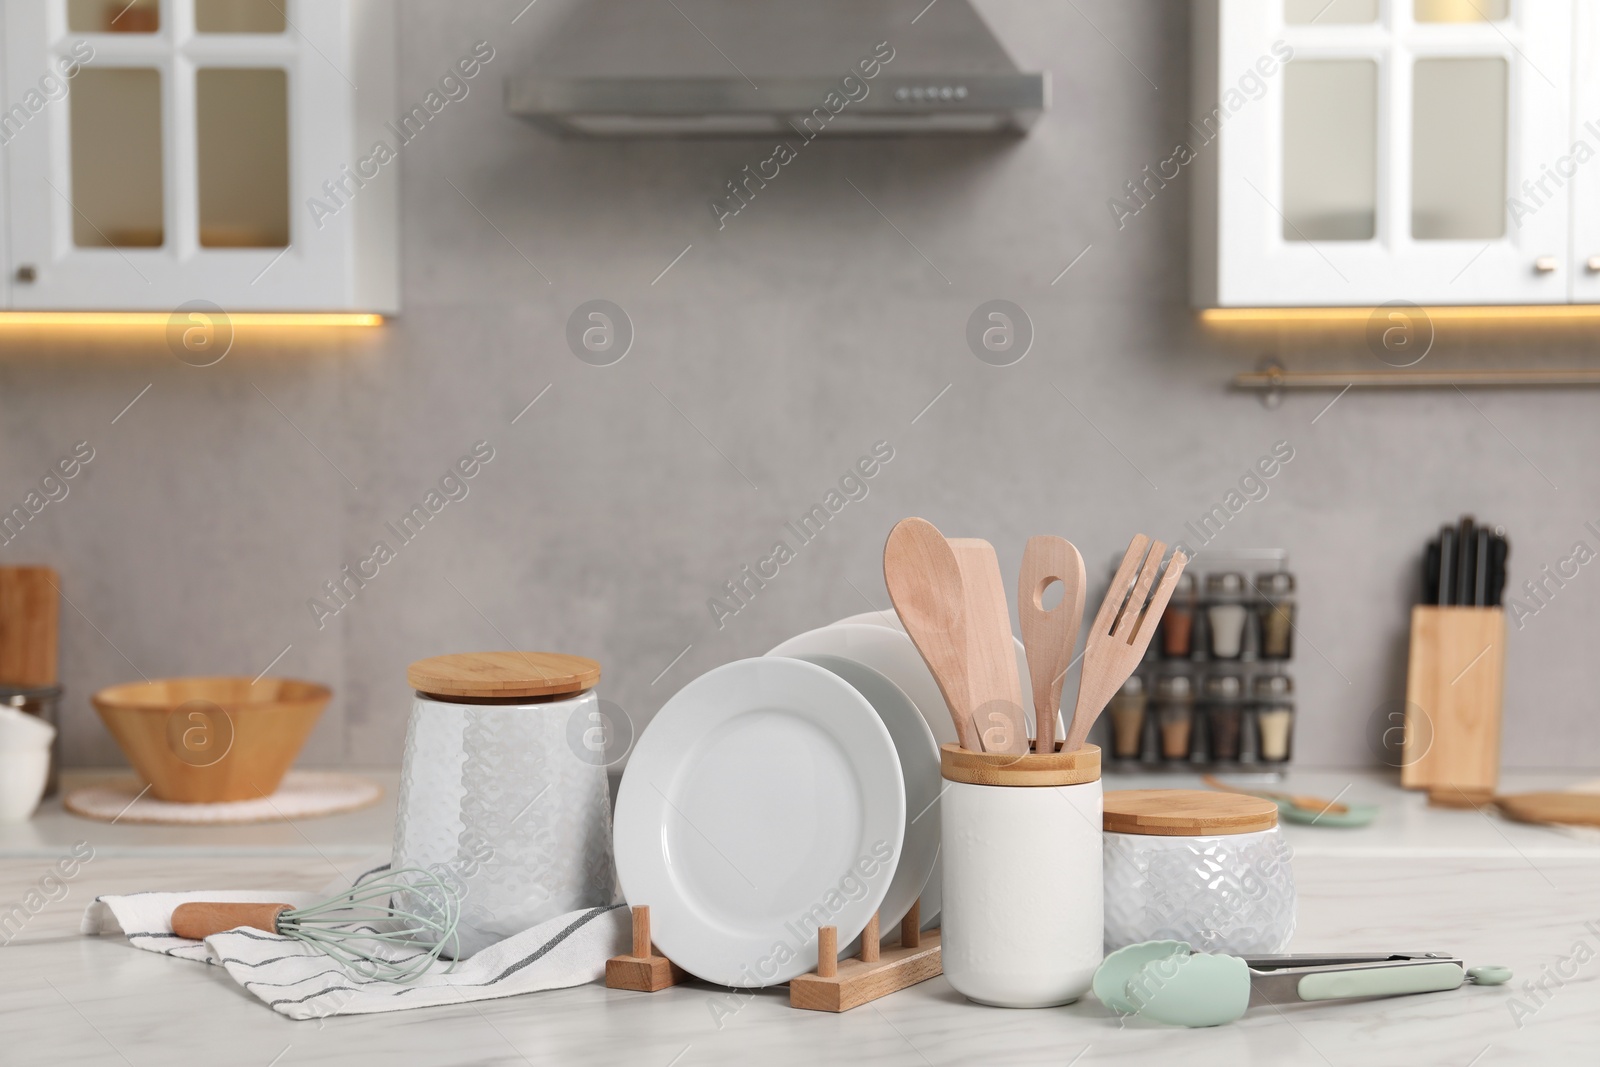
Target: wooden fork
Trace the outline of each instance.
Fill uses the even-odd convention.
[[[1140,663],[1187,562],[1186,554],[1175,550],[1158,586],[1150,593],[1165,552],[1165,544],[1138,533],[1133,538],[1111,582],[1111,586],[1096,615],[1087,639],[1080,679],[1080,687],[1071,724],[1062,749],[1065,753],[1082,748],[1092,727],[1107,704]]]

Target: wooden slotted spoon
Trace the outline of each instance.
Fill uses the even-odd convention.
[[[1070,665],[1085,602],[1085,569],[1080,552],[1068,541],[1058,536],[1040,535],[1027,539],[1018,584],[1018,609],[1033,694],[1036,719],[1036,753],[1053,753],[1064,677]],[[1051,609],[1044,608],[1041,597],[1047,587],[1058,581],[1063,585],[1061,600]]]
[[[1188,559],[1182,551],[1175,551],[1158,586],[1150,593],[1167,546],[1137,533],[1128,548],[1099,609],[1087,640],[1074,716],[1062,751],[1080,750],[1099,715],[1141,661]]]

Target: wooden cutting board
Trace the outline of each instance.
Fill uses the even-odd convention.
[[[1568,792],[1535,792],[1494,797],[1494,802],[1506,817],[1521,822],[1542,824],[1600,826],[1600,794]]]
[[[22,688],[52,687],[58,682],[59,580],[55,570],[42,566],[0,566],[0,684]]]

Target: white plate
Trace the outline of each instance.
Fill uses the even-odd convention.
[[[879,673],[910,698],[929,727],[937,745],[958,741],[949,711],[932,676],[908,635],[899,629],[862,623],[835,624],[797,635],[768,652],[768,656],[832,656],[858,663]],[[942,909],[942,860],[937,862],[923,890],[921,913],[924,929],[935,925]],[[937,765],[932,770],[935,794],[944,787]],[[921,817],[919,824],[937,816],[937,804],[932,812]],[[918,816],[918,809],[908,805],[908,819]]]
[[[1025,648],[1022,642],[1013,635],[1014,646],[1023,697],[1024,717],[1028,736],[1032,738],[1036,734],[1034,705],[1031,686],[1031,678],[1027,665]],[[889,628],[904,632],[903,626],[893,610],[864,612],[845,618],[834,624],[866,624]],[[1065,738],[1066,729],[1063,712],[1058,711],[1057,739]],[[955,740],[953,733],[949,740]],[[941,698],[940,708],[944,706]]]
[[[773,657],[731,662],[693,680],[666,702],[639,738],[620,786],[614,832],[617,871],[628,902],[651,907],[653,939],[663,954],[700,979],[728,987],[778,985],[816,968],[816,926],[835,925],[842,944],[856,938],[883,902],[897,865],[906,819],[904,781],[891,735],[866,698],[836,674],[809,662]]]
[[[886,726],[895,745],[905,784],[907,820],[900,858],[880,911],[880,930],[888,935],[922,895],[938,865],[941,837],[938,801],[942,787],[939,748],[919,710],[900,688],[876,670],[841,656],[812,655],[797,657],[826,668],[852,685],[870,702]],[[941,901],[926,902],[921,914],[925,919],[934,917]],[[849,946],[840,955],[849,954]]]

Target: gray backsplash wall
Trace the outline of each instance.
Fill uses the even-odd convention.
[[[1213,541],[1213,550],[1284,546],[1301,581],[1299,762],[1309,765],[1369,764],[1368,720],[1402,696],[1407,619],[1421,544],[1437,523],[1464,510],[1510,527],[1515,585],[1583,540],[1598,548],[1600,424],[1584,391],[1369,392],[1296,394],[1272,410],[1226,383],[1268,353],[1295,367],[1371,367],[1360,338],[1295,333],[1222,336],[1200,328],[1187,305],[1188,175],[1118,230],[1106,201],[1183,136],[1188,100],[1188,11],[1174,0],[985,0],[979,7],[1024,67],[1052,73],[1055,106],[1025,140],[817,140],[720,232],[707,205],[742,168],[771,154],[763,141],[560,142],[503,114],[499,81],[560,34],[572,2],[514,0],[402,1],[402,100],[417,100],[478,39],[497,51],[467,100],[449,105],[402,154],[404,314],[379,332],[243,337],[224,362],[202,371],[176,362],[159,340],[0,338],[0,493],[8,507],[81,439],[96,449],[88,469],[9,546],[0,562],[49,562],[63,573],[67,759],[78,766],[121,762],[87,700],[96,687],[140,676],[259,672],[288,646],[274,672],[328,681],[337,696],[305,753],[311,764],[397,763],[409,704],[405,664],[427,654],[511,646],[581,652],[603,661],[603,693],[641,723],[696,674],[847,614],[886,605],[879,551],[893,520],[920,513],[951,534],[989,537],[1013,575],[1027,534],[1056,531],[1078,542],[1096,579],[1135,530],[1175,541],[1280,440],[1295,456]],[[1600,571],[1587,567],[1511,637],[1505,764],[1576,767],[1600,761],[1594,646]],[[706,604],[882,440],[894,455],[814,541],[719,629]],[[1481,338],[1443,330],[1429,365],[1547,365],[1582,359],[1584,339],[1522,331]],[[964,341],[969,314],[992,297],[1020,303],[1037,329],[1031,354],[1007,369],[980,363]],[[595,297],[620,303],[637,331],[630,354],[609,368],[580,363],[564,341],[568,314]],[[481,439],[495,456],[411,544],[399,545],[386,530]],[[381,538],[398,554],[320,630],[306,601]],[[673,47],[708,47],[687,22]]]

